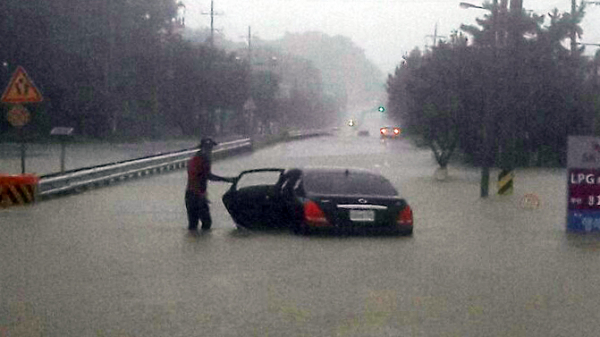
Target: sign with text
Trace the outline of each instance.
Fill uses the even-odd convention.
[[[589,136],[569,136],[568,141],[567,164],[568,182],[567,219],[567,230],[582,232],[600,231],[600,138]]]

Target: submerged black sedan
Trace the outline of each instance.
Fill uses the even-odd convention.
[[[223,203],[238,226],[255,228],[289,227],[298,233],[305,234],[317,229],[356,230],[384,230],[405,235],[411,235],[413,231],[413,216],[411,208],[387,179],[381,175],[367,170],[352,168],[295,168],[289,169],[266,168],[242,171],[237,180],[223,196]]]

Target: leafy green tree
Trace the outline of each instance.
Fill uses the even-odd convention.
[[[442,44],[433,48],[432,52],[422,55],[418,50],[414,50],[400,67],[396,68],[396,76],[388,77],[388,89],[390,113],[401,119],[407,130],[418,136],[430,147],[441,169],[446,167],[461,138],[465,136],[466,129],[463,125],[472,125],[471,116],[465,114],[465,105],[464,100],[473,86],[465,81],[464,73],[472,66],[472,62],[468,62],[467,54],[468,50],[464,43],[458,44]]]
[[[450,45],[440,45],[423,56],[417,50],[404,58],[406,62],[397,68],[395,74],[389,76],[387,88],[391,113],[399,118],[431,145],[440,165],[444,164],[440,142],[450,147],[458,137],[457,145],[464,154],[480,162],[484,160],[503,166],[527,165],[534,157],[538,163],[564,163],[567,135],[572,134],[591,134],[598,119],[595,63],[581,56],[581,49],[571,51],[565,48],[562,42],[569,38],[574,30],[579,31],[578,24],[583,14],[582,8],[574,15],[560,14],[557,10],[552,14],[549,26],[544,27],[542,17],[526,12],[510,12],[500,7],[496,12],[487,4],[490,13],[478,21],[481,28],[463,25],[462,29],[472,36],[472,44],[467,45],[463,37],[455,32]]]

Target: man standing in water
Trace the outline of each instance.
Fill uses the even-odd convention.
[[[210,229],[212,223],[207,195],[207,180],[235,183],[236,178],[221,177],[211,173],[211,165],[212,149],[218,144],[210,138],[203,138],[199,146],[200,150],[189,160],[187,169],[188,171],[188,178],[185,196],[185,201],[188,218],[188,228],[191,232],[197,230],[199,219],[202,223],[201,229],[205,230]]]

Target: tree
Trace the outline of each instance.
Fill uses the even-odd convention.
[[[598,120],[597,69],[594,62],[587,60],[578,52],[572,53],[561,44],[568,39],[580,20],[556,11],[552,14],[549,26],[543,27],[543,18],[532,13],[518,12],[510,13],[500,7],[494,19],[491,13],[477,21],[481,27],[461,26],[472,38],[473,43],[469,44],[456,32],[449,45],[442,44],[423,55],[417,50],[413,51],[388,79],[387,87],[390,112],[423,139],[432,148],[442,168],[447,157],[442,155],[458,139],[456,145],[468,158],[501,166],[527,165],[533,157],[538,164],[549,163],[565,163],[566,137],[570,134],[591,134]],[[492,140],[487,146],[482,146],[482,141]],[[575,15],[584,15],[582,10]]]
[[[440,167],[445,170],[451,157],[459,142],[461,131],[462,116],[464,108],[461,98],[464,97],[463,91],[469,88],[462,80],[467,65],[463,57],[466,50],[464,43],[455,45],[443,43],[432,49],[431,53],[423,55],[416,49],[406,58],[402,66],[396,68],[396,75],[388,78],[388,89],[390,113],[401,119],[406,129],[412,130],[413,134],[419,135],[426,145],[430,147]],[[460,53],[457,49],[464,49]]]

